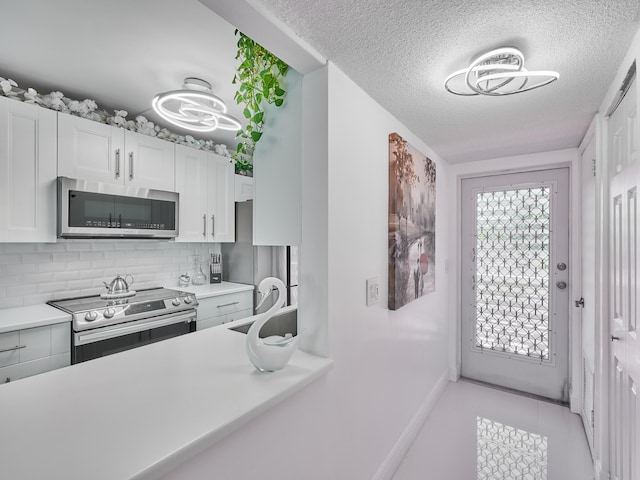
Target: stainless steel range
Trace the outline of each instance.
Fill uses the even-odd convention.
[[[72,315],[72,363],[78,363],[191,332],[195,330],[196,310],[198,303],[194,295],[186,292],[162,288],[140,290],[133,296],[121,299],[109,300],[96,296],[73,298],[51,301],[47,303]]]

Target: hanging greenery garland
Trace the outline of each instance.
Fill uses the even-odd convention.
[[[269,103],[279,107],[283,105],[286,93],[283,87],[283,80],[289,69],[288,65],[263,47],[236,29],[235,33],[240,36],[237,45],[238,49],[236,59],[240,61],[232,83],[239,85],[234,97],[237,103],[244,105],[243,115],[248,121],[246,127],[238,131],[236,138],[240,141],[232,155],[236,163],[236,170],[253,170],[251,159],[257,142],[261,139],[265,120],[264,106]]]

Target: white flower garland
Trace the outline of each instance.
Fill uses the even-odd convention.
[[[0,95],[26,103],[35,104],[45,108],[82,117],[87,119],[114,126],[201,150],[212,151],[221,156],[230,157],[227,145],[215,143],[211,140],[196,139],[190,135],[178,135],[151,122],[141,114],[133,120],[127,120],[128,111],[122,110],[115,110],[112,116],[105,110],[99,109],[95,101],[90,99],[86,99],[82,101],[72,100],[66,97],[59,91],[54,91],[43,96],[31,87],[26,90],[19,88],[17,83],[13,80],[0,77]]]

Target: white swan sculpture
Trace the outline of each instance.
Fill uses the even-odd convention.
[[[251,363],[259,370],[263,372],[269,372],[281,370],[286,366],[298,345],[298,337],[288,333],[284,336],[275,335],[264,338],[258,336],[261,329],[283,305],[285,301],[285,285],[279,278],[268,277],[260,282],[258,289],[262,297],[256,309],[257,310],[270,295],[274,286],[278,291],[278,296],[272,307],[262,314],[256,315],[257,319],[253,323],[247,333],[246,350]]]

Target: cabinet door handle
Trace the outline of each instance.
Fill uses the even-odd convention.
[[[115,168],[115,177],[116,179],[120,177],[120,149],[116,149],[115,154],[115,159],[116,163]]]
[[[204,214],[203,217],[203,237],[207,238],[206,237],[206,229],[207,225],[206,218],[206,214]]]
[[[218,305],[217,308],[221,308],[229,306],[231,306],[239,304],[239,302],[237,301],[229,303],[226,304]]]
[[[26,345],[24,345],[18,346],[18,345],[14,347],[1,350],[0,349],[0,353],[3,353],[17,350],[21,349],[26,348]]]
[[[212,231],[211,233],[212,237],[215,237],[215,215],[211,215],[212,227]]]
[[[134,176],[134,156],[133,152],[130,152],[129,155],[129,179],[132,180],[133,180]]]

